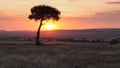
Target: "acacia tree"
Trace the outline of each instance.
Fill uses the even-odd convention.
[[[30,20],[33,19],[36,21],[38,21],[39,19],[40,22],[37,33],[36,38],[36,45],[41,45],[42,44],[39,38],[40,38],[40,31],[42,24],[43,26],[43,21],[46,20],[51,20],[49,19],[57,21],[61,18],[59,17],[60,15],[60,11],[57,9],[50,6],[44,5],[39,5],[37,6],[33,6],[35,7],[31,8],[31,13],[28,17]]]

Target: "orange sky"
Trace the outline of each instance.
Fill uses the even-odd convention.
[[[67,30],[74,29],[84,29],[101,28],[120,28],[120,1],[118,0],[91,0],[93,1],[87,0],[4,0],[0,1],[0,30],[37,30],[39,23],[40,22],[35,22],[34,20],[30,20],[27,18],[30,13],[30,9],[34,6],[42,4],[50,5],[51,6],[57,8],[61,11],[61,18],[57,23],[56,21],[54,29],[63,29]],[[44,25],[42,29],[45,30],[45,29]]]

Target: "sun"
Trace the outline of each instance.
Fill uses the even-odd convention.
[[[46,24],[45,26],[46,30],[53,30],[54,29],[54,25],[52,24]]]

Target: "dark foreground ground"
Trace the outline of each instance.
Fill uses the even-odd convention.
[[[120,44],[114,45],[110,45],[106,43],[81,43],[63,42],[53,42],[47,43],[43,46],[36,46],[31,42],[27,42],[9,41],[0,41],[0,68],[120,68]]]

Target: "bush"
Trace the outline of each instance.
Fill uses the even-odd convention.
[[[110,42],[110,44],[118,44],[119,43],[119,39],[112,39]]]

